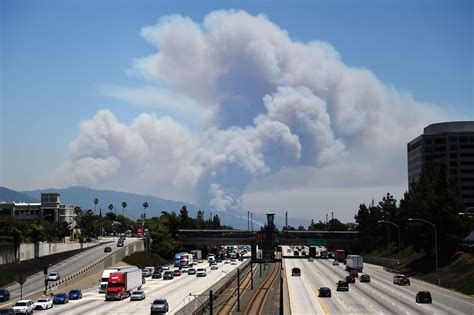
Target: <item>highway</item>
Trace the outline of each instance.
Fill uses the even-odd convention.
[[[114,238],[110,237],[110,243],[103,243],[71,257],[59,263],[48,268],[48,272],[59,272],[61,277],[63,278],[68,275],[74,273],[88,265],[107,255],[111,254],[111,252],[104,253],[104,248],[108,246],[112,248],[112,253],[122,248],[121,247],[117,247],[115,242],[113,242]],[[27,278],[27,280],[23,286],[23,297],[25,297],[36,292],[44,290],[44,273],[41,271]],[[10,291],[12,300],[20,300],[20,287],[16,282],[14,285],[7,287]],[[138,238],[127,238],[124,245],[128,245],[139,240]]]
[[[336,292],[336,282],[345,278],[348,274],[343,264],[332,266],[333,259],[315,259],[312,263],[306,259],[285,259],[284,262],[290,298],[290,305],[292,314],[431,314],[474,314],[474,298],[411,278],[411,286],[399,286],[392,283],[393,274],[385,271],[382,267],[364,263],[363,273],[371,277],[371,283],[360,283],[357,277],[355,283],[349,285],[349,292]],[[430,291],[433,299],[433,304],[416,304],[415,299],[416,293],[423,290]],[[332,298],[318,297],[318,290],[321,286],[331,288]],[[292,267],[299,267],[301,271],[301,277],[291,277],[291,271]],[[285,254],[288,248],[284,248]]]
[[[120,301],[105,301],[105,294],[98,294],[98,285],[83,291],[83,298],[80,300],[75,300],[63,305],[56,305],[51,309],[40,312],[48,315],[55,314],[112,314],[116,315],[123,314],[148,314],[150,311],[150,305],[155,298],[166,298],[169,304],[169,314],[172,314],[184,306],[184,304],[194,299],[194,295],[204,294],[200,299],[205,300],[208,295],[207,288],[225,276],[244,262],[240,262],[236,265],[218,263],[219,270],[211,270],[207,262],[195,265],[195,268],[206,268],[208,276],[199,278],[194,275],[188,275],[185,273],[171,280],[156,279],[146,278],[146,282],[142,287],[146,295],[145,301],[132,301],[128,298]]]

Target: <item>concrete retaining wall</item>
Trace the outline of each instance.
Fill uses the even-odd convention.
[[[69,242],[54,243],[42,242],[37,244],[31,243],[21,243],[18,254],[20,262],[21,261],[32,259],[50,255],[63,252],[85,248],[97,245],[101,242],[99,241],[89,243]],[[14,248],[13,244],[7,243],[2,243],[0,246],[0,264],[13,263],[15,262],[15,255]]]

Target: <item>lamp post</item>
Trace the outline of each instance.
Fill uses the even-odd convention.
[[[438,270],[438,262],[437,237],[437,230],[436,225],[430,222],[423,219],[415,218],[408,218],[408,221],[418,221],[426,223],[434,227],[435,251],[435,259],[436,273]]]
[[[400,230],[400,226],[390,221],[384,220],[379,220],[378,223],[387,223],[392,225],[396,227],[397,227],[398,231],[398,243],[399,259],[401,259],[401,245]]]

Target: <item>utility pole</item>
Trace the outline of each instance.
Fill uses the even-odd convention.
[[[325,227],[326,225],[326,232],[328,229],[328,215],[326,212],[326,222]]]
[[[288,211],[286,211],[285,214],[285,230],[288,230]]]
[[[240,306],[240,268],[237,268],[237,311],[239,312],[241,311]]]
[[[213,315],[213,290],[210,290],[210,294],[209,292],[210,296],[209,298],[210,302],[209,309],[209,314],[212,315]]]
[[[250,215],[251,225],[251,230],[253,233],[253,214],[251,211]]]
[[[279,264],[281,265],[280,270],[280,305],[279,314],[282,315],[284,314],[284,310],[283,295],[283,271],[282,262]]]
[[[332,211],[331,214],[331,221],[334,220],[334,216]]]
[[[250,231],[250,211],[247,211],[248,217],[248,231]]]

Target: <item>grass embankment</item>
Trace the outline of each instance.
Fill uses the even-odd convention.
[[[149,266],[155,266],[164,264],[168,264],[172,261],[163,259],[161,256],[153,252],[146,250],[141,252],[136,252],[133,254],[124,258],[123,261],[124,262],[130,265],[134,265],[140,267],[138,268],[143,268]]]
[[[470,295],[474,295],[474,254],[459,251],[450,257],[446,257],[440,256],[438,261],[439,265],[438,272],[435,272],[435,264],[434,257],[425,255],[423,251],[416,252],[410,247],[402,250],[401,254],[399,257],[397,248],[394,244],[386,248],[376,250],[367,254],[367,256],[397,259],[401,256],[400,264],[393,268],[400,272],[434,284],[438,284],[444,287],[452,289]]]

